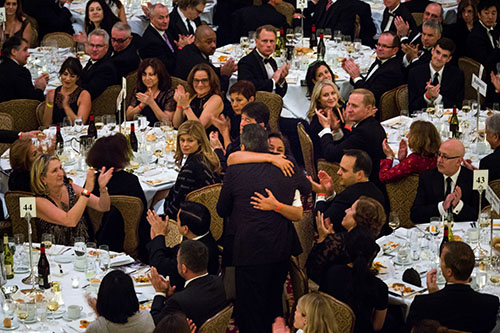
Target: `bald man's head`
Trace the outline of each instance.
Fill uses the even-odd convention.
[[[449,139],[441,144],[438,154],[437,167],[439,172],[447,176],[451,176],[456,173],[459,169],[462,161],[465,154],[465,147],[459,140],[455,139]]]
[[[200,25],[196,30],[195,35],[195,39],[194,44],[199,48],[201,52],[208,56],[213,55],[216,49],[216,34],[210,26],[206,25]]]

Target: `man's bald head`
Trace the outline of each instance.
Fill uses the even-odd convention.
[[[197,27],[195,34],[195,39],[194,44],[199,48],[201,52],[208,56],[213,55],[216,49],[216,34],[210,26],[204,24]]]
[[[455,139],[450,139],[442,143],[438,152],[438,156],[437,167],[439,172],[447,176],[451,176],[456,173],[459,169],[462,161],[465,154],[465,147],[459,140]]]
[[[443,9],[441,5],[437,3],[431,3],[426,6],[423,17],[424,22],[428,20],[438,20],[441,24],[443,20]]]

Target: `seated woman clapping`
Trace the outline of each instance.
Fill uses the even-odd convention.
[[[89,237],[88,226],[84,213],[87,206],[102,212],[110,210],[110,198],[106,186],[112,176],[113,168],[107,170],[103,167],[98,179],[100,190],[100,198],[90,193],[94,190],[95,169],[88,169],[84,188],[74,184],[67,178],[57,157],[46,154],[42,154],[37,157],[33,164],[31,171],[31,187],[36,196],[37,216],[37,230],[39,234],[46,233],[52,233],[55,238],[55,244],[70,245],[74,237],[84,237],[87,241]]]

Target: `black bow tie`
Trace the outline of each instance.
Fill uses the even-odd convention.
[[[396,15],[397,14],[393,13],[388,12],[388,15],[394,17],[396,17]]]
[[[270,58],[263,58],[264,65],[265,64],[270,63]]]

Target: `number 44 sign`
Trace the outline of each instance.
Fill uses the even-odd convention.
[[[31,218],[36,217],[36,202],[35,197],[21,197],[20,199],[19,197],[20,203],[20,216],[21,218],[25,218],[28,212]]]

